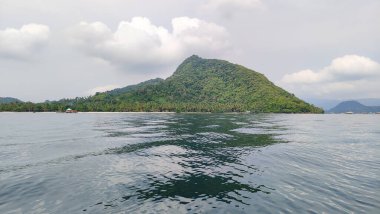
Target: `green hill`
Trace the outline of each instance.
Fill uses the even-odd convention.
[[[153,79],[146,81],[140,83],[135,85],[130,85],[122,88],[118,88],[107,92],[107,94],[115,95],[119,95],[125,93],[136,90],[138,90],[148,85],[155,85],[160,83],[165,80],[160,78],[155,78],[157,79]]]
[[[21,103],[22,101],[18,99],[10,97],[0,97],[0,104],[13,103]]]
[[[165,80],[159,79],[150,80],[136,85],[97,94],[87,98],[79,98],[49,103],[59,110],[69,107],[81,111],[165,111],[188,112],[243,112],[247,111],[256,112],[301,113],[322,113],[323,110],[305,102],[270,82],[264,75],[246,68],[240,65],[230,63],[224,60],[208,59],[203,59],[194,55],[185,60],[176,70],[173,75]],[[42,106],[41,109],[48,109],[52,107]]]

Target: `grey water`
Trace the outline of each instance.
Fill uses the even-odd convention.
[[[21,113],[0,113],[0,213],[178,213],[380,213],[380,115],[364,115],[240,114],[170,114],[138,113],[93,114]]]

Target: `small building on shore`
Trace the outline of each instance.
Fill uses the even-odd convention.
[[[69,108],[64,112],[67,113],[77,113],[78,111],[77,110],[73,110],[70,108]]]

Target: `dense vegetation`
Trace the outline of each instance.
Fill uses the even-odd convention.
[[[185,60],[177,69],[173,75],[165,80],[159,79],[150,80],[139,84],[103,93],[98,93],[95,95],[87,98],[65,99],[58,101],[33,104],[34,103],[12,104],[0,105],[0,111],[62,111],[69,107],[81,111],[164,111],[187,112],[243,112],[247,111],[256,112],[308,113],[322,113],[323,110],[307,103],[301,100],[270,82],[264,75],[248,69],[242,66],[230,63],[226,61],[213,59],[203,59],[194,55]]]

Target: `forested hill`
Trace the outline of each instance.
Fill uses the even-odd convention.
[[[157,79],[144,82],[137,85],[102,93],[86,98],[80,98],[47,103],[36,104],[28,108],[37,111],[43,111],[48,110],[59,111],[69,107],[81,111],[165,111],[188,112],[241,112],[248,111],[255,112],[300,113],[321,113],[324,111],[299,99],[271,82],[262,74],[251,70],[239,65],[230,63],[224,60],[210,59],[203,59],[194,55],[185,60],[176,70],[173,75],[165,80]]]
[[[141,89],[146,86],[149,85],[155,85],[160,83],[165,80],[159,78],[155,78],[157,79],[153,79],[145,81],[135,85],[132,85],[121,88],[119,88],[106,92],[107,94],[114,95],[118,95],[132,91]]]
[[[21,103],[22,101],[18,99],[11,97],[0,97],[0,104],[11,103]]]

